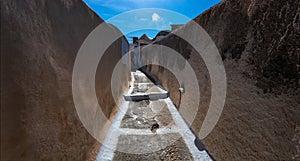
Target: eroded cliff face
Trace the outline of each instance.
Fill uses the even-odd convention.
[[[299,1],[249,0],[234,1],[230,0],[225,0],[193,19],[205,29],[214,41],[223,59],[227,78],[227,97],[223,112],[214,130],[203,141],[213,158],[217,160],[298,160],[300,156],[299,141],[300,135],[299,130],[300,126],[299,69],[300,62],[299,26]],[[181,53],[192,66],[197,76],[201,94],[201,98],[198,112],[192,127],[195,132],[199,132],[210,102],[210,77],[203,61],[197,52],[183,40],[173,35],[169,35],[168,37],[156,43],[168,46]],[[178,81],[168,70],[159,70],[159,67],[151,65],[146,68],[160,80],[166,89],[170,91],[171,98],[177,106],[179,102]],[[184,33],[190,33],[187,26],[180,29]]]
[[[231,1],[229,0],[218,4],[205,12],[194,19],[194,21],[200,24],[209,34],[212,38],[222,54],[223,58],[225,58],[224,52],[235,50],[232,54],[232,58],[240,57],[241,52],[245,49],[245,46],[247,42],[247,37],[249,24],[250,24],[248,16],[248,8],[250,4],[250,0]]]
[[[197,17],[195,21],[201,25],[210,35],[214,40],[220,51],[224,59],[227,57],[235,59],[239,59],[244,51],[250,51],[249,57],[247,61],[254,66],[256,72],[255,79],[257,79],[257,86],[267,92],[272,92],[278,94],[299,92],[300,54],[299,42],[300,36],[299,28],[300,22],[300,16],[299,1],[278,1],[250,0],[234,1],[226,0]]]
[[[85,160],[97,142],[85,129],[79,119],[73,103],[71,83],[74,60],[79,48],[86,37],[93,29],[103,21],[80,0],[5,0],[1,2],[1,160]],[[98,85],[96,91],[103,90],[98,96],[106,115],[109,116],[113,106],[111,102],[112,96],[107,93],[109,86],[102,88]],[[115,61],[121,59],[121,47],[118,39],[106,53],[111,55],[106,61],[115,60],[110,64],[102,67],[111,70]],[[96,84],[110,82],[111,72],[97,74],[102,76]],[[123,78],[124,83],[120,90],[127,85],[128,75],[124,74]],[[109,98],[106,102],[101,99],[104,94]]]
[[[253,38],[251,42],[252,54],[251,60],[255,66],[256,69],[259,73],[258,81],[263,83],[256,84],[266,92],[281,93],[291,93],[296,90],[299,95],[300,81],[300,32],[300,4],[299,0],[293,1],[261,1],[257,0],[252,2],[249,8],[249,17],[251,24],[250,33]]]

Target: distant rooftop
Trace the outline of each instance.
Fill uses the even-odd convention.
[[[171,24],[171,30],[173,31],[185,25],[183,24]]]

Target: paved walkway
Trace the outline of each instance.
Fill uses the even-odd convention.
[[[132,78],[131,87],[127,94],[124,96],[125,100],[121,106],[110,128],[104,141],[104,145],[110,145],[108,146],[102,146],[96,160],[99,161],[143,161],[147,160],[151,161],[160,160],[167,160],[171,161],[176,160],[183,160],[210,161],[211,159],[207,153],[203,148],[190,129],[184,121],[168,96],[168,92],[155,85],[141,72],[131,72]]]

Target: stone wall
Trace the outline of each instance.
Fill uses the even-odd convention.
[[[216,44],[223,59],[227,77],[227,96],[222,115],[213,131],[203,141],[213,158],[218,160],[299,160],[300,155],[299,142],[300,135],[299,131],[300,127],[299,68],[299,1],[240,0],[242,1],[225,0],[193,19],[207,31]],[[156,43],[170,47],[182,54],[192,66],[197,76],[201,93],[201,97],[197,115],[192,126],[193,130],[198,134],[210,103],[210,78],[205,65],[197,52],[183,40],[173,35],[169,35],[168,37]],[[178,81],[169,71],[153,65],[145,67],[161,81],[163,85],[170,93],[170,97],[180,109],[179,102]],[[184,32],[191,32],[183,27]]]
[[[3,0],[1,3],[1,160],[84,160],[93,155],[89,155],[90,151],[95,150],[93,145],[98,143],[85,129],[79,119],[73,103],[71,83],[74,60],[79,48],[86,37],[93,29],[103,21],[80,0]],[[96,91],[102,91],[98,96],[106,115],[109,116],[114,106],[111,95],[109,93],[111,72],[97,73],[101,76],[99,82],[95,82],[97,87]],[[111,62],[101,65],[109,71],[114,67],[114,63],[121,58],[121,39],[113,44],[106,52],[109,57],[105,57],[103,62]],[[120,84],[120,90],[126,89],[129,77],[130,76],[124,73],[123,80],[123,84]],[[103,95],[107,96],[104,102]],[[105,87],[98,88],[104,84]]]

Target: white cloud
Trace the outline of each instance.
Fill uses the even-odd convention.
[[[152,16],[152,21],[155,22],[159,21],[161,18],[157,13],[153,13]]]

